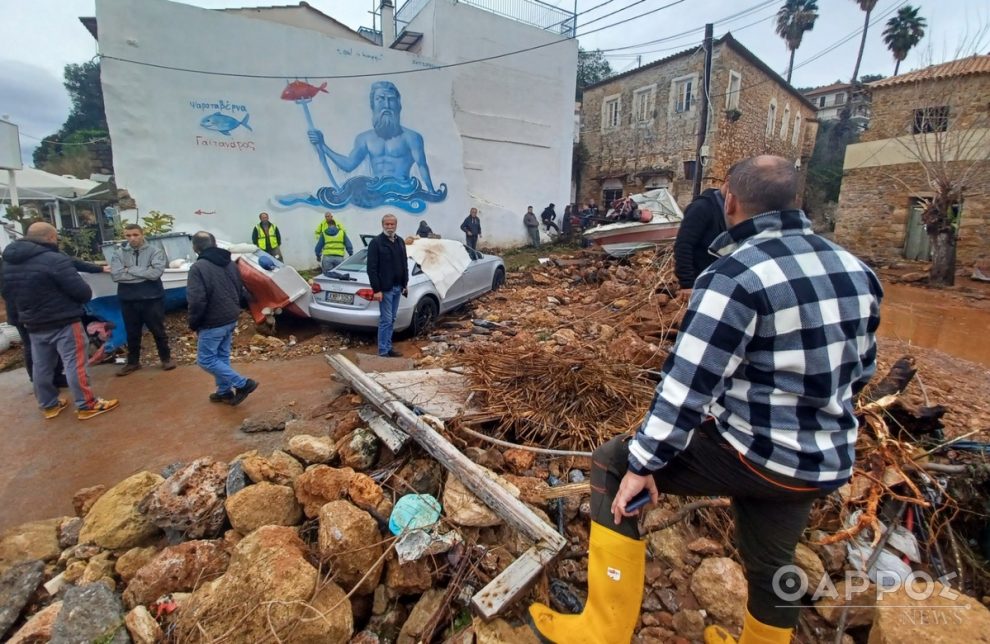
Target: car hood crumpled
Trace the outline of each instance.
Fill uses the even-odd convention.
[[[460,278],[471,261],[465,246],[460,241],[441,239],[411,238],[406,240],[408,256],[418,263],[422,270],[431,280],[442,298],[456,281]]]

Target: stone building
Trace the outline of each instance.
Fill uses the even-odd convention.
[[[929,260],[928,237],[920,220],[924,201],[934,195],[929,176],[941,175],[963,185],[957,209],[958,221],[957,263],[964,266],[990,259],[990,113],[986,97],[990,96],[990,55],[978,55],[888,78],[868,85],[872,94],[871,127],[861,135],[860,142],[847,147],[835,231],[837,241],[858,254],[877,260],[910,259]]]
[[[839,120],[844,110],[849,110],[854,123],[861,127],[865,127],[869,121],[869,100],[866,92],[862,91],[862,84],[855,86],[849,83],[838,82],[830,85],[818,87],[804,93],[805,97],[817,107],[817,117],[819,121]]]
[[[699,48],[684,51],[584,88],[581,120],[581,140],[588,151],[586,163],[581,167],[578,202],[594,199],[602,205],[625,193],[635,193],[666,186],[683,208],[691,201],[695,171],[702,172],[702,189],[720,185],[729,167],[740,159],[757,154],[775,154],[794,160],[800,171],[802,193],[806,164],[813,150],[817,127],[815,107],[773,70],[728,34],[714,41],[709,98],[709,127],[699,169],[696,154],[704,72],[704,50]]]

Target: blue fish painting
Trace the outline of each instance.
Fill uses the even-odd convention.
[[[239,121],[234,117],[217,112],[203,118],[200,122],[200,126],[205,129],[215,131],[226,136],[230,136],[230,132],[241,126],[253,132],[253,130],[248,123],[250,114],[246,114],[243,120]]]

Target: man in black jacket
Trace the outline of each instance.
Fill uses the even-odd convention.
[[[199,257],[189,270],[187,289],[188,321],[190,329],[197,333],[197,364],[214,377],[217,389],[209,398],[211,402],[224,402],[231,405],[238,405],[258,387],[259,382],[243,376],[232,369],[230,362],[232,339],[237,320],[247,301],[247,293],[242,283],[237,267],[231,260],[230,252],[217,247],[214,235],[200,230],[192,238],[193,249]]]
[[[481,228],[480,219],[477,208],[471,207],[469,214],[462,223],[460,228],[465,234],[465,241],[466,245],[473,249],[477,249],[477,242],[481,235]]]
[[[3,283],[2,295],[17,315],[16,323],[23,326],[29,333],[33,357],[32,376],[35,395],[47,419],[55,418],[68,405],[68,401],[60,397],[53,381],[60,357],[62,361],[79,419],[86,420],[116,408],[120,401],[99,399],[91,389],[87,368],[87,338],[82,324],[83,306],[92,296],[91,288],[77,272],[72,259],[58,250],[57,230],[48,223],[38,222],[29,227],[24,239],[13,242],[4,250]]]
[[[720,188],[704,190],[687,208],[674,243],[675,273],[681,290],[689,294],[699,274],[717,258],[709,252],[709,247],[716,237],[726,230],[724,215],[724,198],[728,177]]]
[[[393,328],[401,297],[408,295],[408,262],[404,241],[396,235],[397,219],[393,214],[386,214],[382,220],[383,233],[371,240],[368,247],[367,262],[367,271],[373,293],[373,300],[379,302],[380,316],[378,331],[378,355],[385,357],[401,357],[401,353],[394,350],[392,344]]]
[[[125,225],[123,234],[126,240],[114,253],[110,264],[112,280],[117,283],[117,294],[126,331],[128,351],[127,363],[117,372],[117,376],[125,376],[141,368],[140,360],[142,331],[146,326],[154,338],[163,371],[177,368],[172,360],[165,327],[165,292],[161,277],[166,267],[166,255],[162,248],[148,244],[141,227],[134,223]]]

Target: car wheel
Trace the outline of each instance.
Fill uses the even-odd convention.
[[[413,335],[421,335],[426,333],[433,327],[438,315],[438,306],[435,300],[430,297],[423,297],[416,305],[413,313],[411,329]]]
[[[493,277],[491,290],[495,291],[499,290],[501,286],[503,286],[505,282],[505,271],[503,267],[497,268]]]

